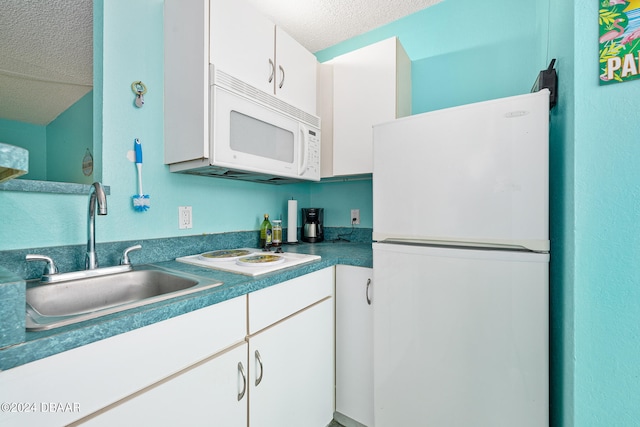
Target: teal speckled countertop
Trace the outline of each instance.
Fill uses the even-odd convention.
[[[189,273],[223,282],[221,286],[160,302],[87,321],[46,331],[26,332],[24,342],[0,350],[0,370],[5,370],[103,339],[180,315],[267,287],[303,275],[325,268],[340,264],[367,267],[372,267],[372,252],[370,243],[326,242],[317,244],[302,244],[286,246],[284,251],[320,255],[320,260],[255,277],[229,273],[174,261],[159,262],[153,265]]]

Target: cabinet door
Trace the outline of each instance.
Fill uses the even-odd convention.
[[[244,0],[211,0],[210,7],[210,61],[218,69],[273,96],[275,76],[274,24]]]
[[[89,420],[83,425],[95,427],[100,426],[135,425],[142,426],[149,425],[170,427],[184,425],[192,426],[217,425],[228,427],[247,427],[247,345],[244,343],[226,352],[211,358],[137,394],[112,408]]]
[[[269,427],[274,425],[316,427],[325,427],[332,419],[334,407],[333,389],[334,381],[333,298],[327,298],[321,302],[249,338],[250,401],[249,422],[250,427]]]
[[[278,97],[284,101],[310,114],[316,114],[316,85],[317,63],[316,57],[280,28],[276,27],[276,53],[277,65],[275,90]]]
[[[333,172],[334,176],[372,173],[372,126],[410,114],[410,63],[396,38],[392,38],[340,56],[331,61],[333,65],[334,98],[333,121]],[[409,92],[405,93],[408,84]],[[409,107],[403,106],[408,103]]]
[[[336,412],[346,416],[366,426],[373,427],[373,318],[371,281],[373,270],[368,268],[339,265],[336,268]]]
[[[209,11],[208,0],[192,1],[187,3],[183,0],[164,0],[164,7],[164,163],[169,164],[209,157],[208,135],[209,131],[209,61],[208,57],[209,49],[208,37],[209,31]]]
[[[31,413],[0,412],[0,426],[20,426],[65,425],[99,410],[192,365],[205,358],[244,341],[246,334],[246,297],[242,296],[89,344],[5,371],[0,372],[0,402],[78,402],[78,410],[57,413],[55,419],[46,411]]]

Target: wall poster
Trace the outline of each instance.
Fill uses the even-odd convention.
[[[640,78],[640,0],[598,0],[600,4],[599,15],[599,60],[600,68],[599,72],[601,85],[623,82]]]

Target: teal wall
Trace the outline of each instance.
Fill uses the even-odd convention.
[[[84,176],[82,169],[82,162],[87,150],[93,153],[93,107],[93,92],[90,91],[50,123],[46,127],[47,161],[47,180],[52,181],[91,184],[94,176]]]
[[[640,421],[640,263],[640,134],[637,119],[640,82],[636,81],[599,87],[598,26],[598,2],[580,2],[576,0],[574,5],[575,27],[575,68],[574,72],[575,114],[574,164],[575,238],[574,318],[575,322],[575,426],[637,426]]]
[[[0,119],[0,141],[21,147],[29,150],[29,172],[21,177],[22,179],[80,183],[91,184],[93,176],[86,177],[82,172],[82,160],[88,147],[93,152],[92,141],[92,114],[93,94],[89,92],[47,125],[38,125],[21,122]]]
[[[576,102],[575,98],[574,57],[576,46],[575,40],[586,40],[582,37],[576,38],[574,30],[574,2],[552,2],[550,17],[550,54],[557,59],[556,66],[559,81],[558,104],[551,112],[550,141],[550,229],[551,235],[550,338],[550,409],[552,426],[574,426],[574,365],[576,355],[574,341],[574,320],[575,240],[575,168],[574,164],[575,118]],[[617,425],[606,423],[601,425]]]
[[[556,57],[560,86],[558,108],[552,113],[551,140],[551,176],[552,276],[551,299],[552,422],[557,426],[637,426],[640,415],[640,270],[636,261],[640,253],[640,205],[638,191],[640,147],[634,113],[640,89],[637,81],[600,87],[599,83],[598,32],[598,11],[600,2],[576,2],[553,2],[550,23],[550,52]]]
[[[29,151],[29,172],[21,177],[25,179],[41,180],[46,179],[47,168],[46,157],[46,126],[31,124],[4,119],[0,119],[0,141],[12,145],[24,148]]]

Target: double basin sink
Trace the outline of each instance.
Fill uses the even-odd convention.
[[[119,266],[81,272],[59,274],[54,283],[28,282],[26,294],[26,330],[45,330],[75,323],[134,308],[211,288],[223,284],[206,278],[150,265],[135,266]]]

